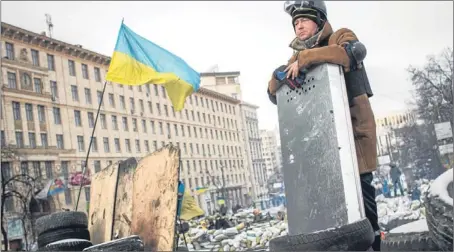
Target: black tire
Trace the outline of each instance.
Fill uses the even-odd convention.
[[[381,251],[438,251],[439,249],[429,236],[429,232],[425,232],[415,233],[398,233],[396,234],[392,233],[388,233],[385,237],[381,244]]]
[[[86,251],[144,251],[144,245],[142,241],[139,236],[135,235],[115,240],[106,242],[89,247],[83,250]]]
[[[87,216],[84,212],[66,211],[58,212],[47,215],[40,218],[36,220],[36,228],[38,235],[39,235],[47,231],[63,228],[87,228],[88,224],[88,220]]]
[[[79,239],[90,240],[90,235],[88,230],[84,228],[62,228],[64,229],[59,229],[47,231],[39,235],[37,241],[38,245],[38,249],[56,241],[67,239]]]
[[[180,246],[176,248],[178,249],[175,251],[188,251],[190,250],[186,247],[184,246]]]
[[[92,246],[92,244],[90,241],[81,239],[65,239],[67,240],[56,241],[58,242],[51,243],[45,246],[42,251],[82,251],[86,248]]]
[[[366,219],[361,220],[338,228],[312,233],[292,236],[283,236],[272,239],[269,244],[270,251],[365,251],[371,247],[375,237],[374,232],[370,222]]]
[[[453,227],[454,223],[453,218],[454,211],[452,205],[448,204],[437,196],[430,196],[431,189],[429,189],[424,202],[424,205],[426,209],[426,219],[429,231],[429,234],[433,241],[438,247],[442,251],[452,251],[453,247]],[[433,182],[433,183],[437,183],[437,179]],[[448,185],[446,189],[448,191]],[[444,175],[443,173],[440,177]],[[450,171],[444,172],[446,173]],[[451,179],[452,181],[452,174]],[[452,197],[451,200],[452,203]]]

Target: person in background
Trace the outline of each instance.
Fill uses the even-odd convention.
[[[400,170],[395,163],[391,163],[390,166],[391,167],[390,174],[394,188],[394,197],[398,196],[397,195],[397,187],[399,187],[399,189],[402,197],[403,195],[404,197],[404,191],[400,180],[402,172]]]
[[[385,198],[389,198],[390,196],[390,192],[388,182],[389,181],[385,178],[383,181],[383,194]]]
[[[416,200],[420,201],[421,193],[421,192],[418,185],[414,184],[413,186],[413,190],[411,192],[411,198],[412,200]]]

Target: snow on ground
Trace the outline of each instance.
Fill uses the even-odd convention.
[[[421,219],[419,220],[402,225],[389,231],[389,233],[417,233],[421,232],[428,231],[428,228],[427,223],[425,219]]]
[[[450,197],[448,193],[448,184],[453,181],[453,171],[454,169],[449,169],[434,180],[431,184],[430,189],[430,193],[429,195],[433,197],[437,197],[445,203],[449,205],[453,206],[453,198]]]

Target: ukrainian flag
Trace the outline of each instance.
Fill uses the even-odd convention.
[[[165,86],[168,95],[174,107],[175,112],[183,109],[186,97],[197,91],[200,85],[200,74],[190,67],[184,60],[144,38],[134,32],[122,22],[118,36],[115,48],[106,77],[107,82],[108,81],[126,85],[160,84]]]
[[[209,189],[206,187],[196,187],[196,191],[195,189],[197,195],[199,195],[207,191]]]

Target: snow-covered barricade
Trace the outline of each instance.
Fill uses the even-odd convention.
[[[413,202],[409,196],[404,196],[389,198],[383,197],[385,196],[381,194],[376,197],[377,204],[377,208],[379,219],[379,223],[382,229],[386,231],[405,224],[421,219],[425,219],[425,209],[423,205],[423,197],[419,200],[413,200]],[[416,182],[422,195],[425,195],[425,193],[428,189],[431,181],[424,179]]]

